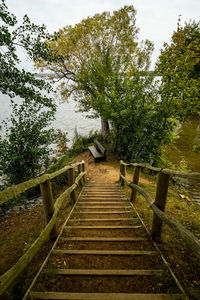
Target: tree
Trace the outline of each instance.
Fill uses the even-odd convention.
[[[200,107],[200,78],[199,74],[200,66],[200,23],[192,22],[186,23],[184,27],[180,27],[180,18],[179,20],[177,31],[173,33],[171,44],[164,43],[164,47],[158,60],[156,68],[157,72],[161,77],[160,93],[161,97],[161,103],[166,116],[166,118],[172,117],[183,120],[199,111]]]
[[[126,6],[112,13],[106,11],[101,14],[96,14],[92,17],[83,20],[74,26],[67,26],[59,31],[59,36],[56,42],[50,42],[49,44],[53,51],[65,58],[56,62],[45,60],[39,62],[38,66],[52,71],[60,78],[65,79],[61,85],[61,91],[62,95],[68,97],[73,93],[76,99],[80,104],[80,109],[87,111],[91,109],[96,112],[92,116],[102,118],[102,128],[108,128],[107,109],[107,101],[109,97],[107,94],[110,78],[109,70],[106,70],[106,52],[120,67],[119,69],[121,73],[128,72],[132,65],[136,66],[139,70],[147,70],[149,63],[149,51],[152,51],[153,45],[149,41],[145,41],[140,47],[137,40],[138,29],[135,24],[136,20],[135,16],[136,12],[133,6]],[[92,75],[93,70],[92,67],[97,61],[99,68],[101,63],[101,76],[98,78]],[[91,89],[89,85],[83,84],[83,76],[88,77],[93,86]],[[87,98],[84,102],[83,98],[87,93]],[[86,74],[88,69],[88,75]]]
[[[174,122],[168,115],[165,115],[165,102],[160,103],[158,96],[153,73],[149,72],[150,58],[153,48],[153,44],[148,40],[138,43],[138,29],[135,24],[136,22],[136,12],[133,6],[125,6],[112,14],[106,12],[89,17],[73,27],[70,25],[59,31],[59,36],[56,42],[49,43],[50,47],[59,55],[63,57],[62,61],[53,62],[42,60],[37,65],[41,68],[47,69],[53,71],[60,79],[64,79],[61,84],[61,91],[62,95],[67,97],[73,93],[75,99],[79,104],[80,110],[86,112],[92,111],[91,117],[101,117],[102,123],[102,129],[108,129],[111,124],[113,146],[120,156],[125,158],[143,161],[151,161],[152,163],[158,161],[162,151],[162,147],[170,140]],[[106,130],[102,131],[106,136]]]
[[[162,123],[163,117],[157,92],[157,86],[153,72],[147,72],[142,75],[140,69],[137,65],[130,65],[128,70],[122,70],[119,61],[112,57],[112,56],[107,46],[99,57],[95,57],[86,63],[80,75],[77,90],[80,92],[77,94],[78,100],[83,111],[89,111],[92,106],[94,110],[93,115],[97,116],[101,115],[110,122],[111,128],[111,140],[108,136],[109,142],[121,157],[138,161],[148,161],[154,163],[158,162],[164,146],[170,139],[170,134],[174,124],[173,120],[167,119],[165,128],[163,131]],[[149,48],[149,56],[151,53],[151,48]],[[145,53],[147,58],[147,51]],[[148,65],[148,61],[145,63]]]
[[[44,111],[43,109],[43,105],[35,102],[36,101],[30,101],[24,100],[20,106],[12,102],[11,126],[5,122],[6,131],[6,135],[4,139],[0,140],[0,168],[7,177],[8,184],[16,184],[35,177],[49,165],[49,155],[54,151],[48,146],[52,143],[56,141],[56,135],[53,129],[49,129],[48,127],[54,118],[54,113],[48,110]]]
[[[3,134],[0,141],[0,168],[7,177],[9,183],[15,184],[36,176],[45,167],[44,164],[50,151],[47,146],[51,144],[55,137],[52,129],[45,129],[55,117],[56,107],[54,101],[46,95],[52,90],[51,86],[43,80],[36,79],[35,75],[20,68],[20,60],[17,53],[18,47],[23,48],[29,58],[39,60],[40,57],[50,60],[57,58],[46,43],[46,39],[54,38],[46,32],[45,27],[32,24],[27,16],[24,17],[22,26],[17,27],[17,20],[15,16],[9,12],[4,0],[2,0],[0,6],[0,16],[3,24],[0,28],[0,63],[1,67],[0,74],[0,92],[8,95],[11,99],[12,114],[11,117],[11,126],[5,124],[5,135]],[[21,105],[15,103],[14,96],[20,96],[23,100]]]

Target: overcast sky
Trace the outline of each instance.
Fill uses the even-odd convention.
[[[67,25],[73,25],[81,21],[82,19],[104,11],[112,11],[120,8],[126,5],[133,5],[137,11],[136,19],[137,21],[137,25],[140,29],[139,39],[148,39],[154,42],[155,48],[152,59],[155,62],[163,45],[164,41],[169,42],[174,30],[176,30],[178,17],[181,13],[182,25],[185,21],[194,20],[199,21],[200,13],[200,0],[137,0],[133,1],[113,0],[6,0],[6,3],[10,11],[17,16],[18,21],[22,20],[23,15],[27,14],[34,23],[46,25],[49,32],[53,32]]]

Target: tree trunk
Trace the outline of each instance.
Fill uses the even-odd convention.
[[[101,123],[102,135],[104,139],[105,139],[107,135],[109,132],[109,125],[108,120],[105,120],[102,116],[101,119]]]

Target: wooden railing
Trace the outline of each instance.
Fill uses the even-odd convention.
[[[39,250],[43,244],[48,238],[55,239],[58,234],[57,227],[57,219],[59,212],[64,200],[66,199],[66,196],[70,195],[72,203],[75,203],[76,199],[76,189],[79,184],[83,185],[85,181],[85,165],[84,161],[76,163],[67,166],[53,173],[49,174],[45,174],[39,177],[19,184],[8,188],[0,192],[0,204],[1,204],[17,196],[31,188],[36,186],[40,184],[40,187],[45,211],[46,221],[47,224],[38,237],[25,254],[18,260],[16,264],[0,277],[0,295],[2,295],[7,289],[27,266],[35,255]],[[56,177],[68,171],[69,184],[69,188],[67,189],[57,198],[54,204],[52,193],[51,179]],[[78,169],[78,175],[75,179],[75,170],[76,166]]]
[[[200,257],[200,242],[193,234],[177,221],[164,212],[166,204],[168,189],[169,182],[170,176],[174,175],[174,176],[187,178],[200,179],[200,173],[188,173],[176,171],[168,169],[155,168],[147,164],[139,164],[135,163],[127,164],[120,160],[120,181],[122,186],[126,185],[132,189],[130,201],[136,201],[136,192],[138,192],[144,196],[150,207],[154,212],[152,226],[151,234],[154,241],[161,239],[161,233],[163,221],[174,230],[177,234],[181,236],[183,240],[189,247],[193,251]],[[152,171],[159,173],[157,185],[155,201],[152,198],[144,189],[139,186],[138,187],[140,168],[145,168]],[[133,182],[127,181],[126,176],[126,166],[134,167]]]

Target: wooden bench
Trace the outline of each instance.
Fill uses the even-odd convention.
[[[93,156],[96,164],[97,161],[104,160],[106,159],[106,150],[97,140],[93,143],[95,143],[95,147],[94,145],[90,146],[88,146],[88,148],[90,152],[91,156],[92,154]]]

